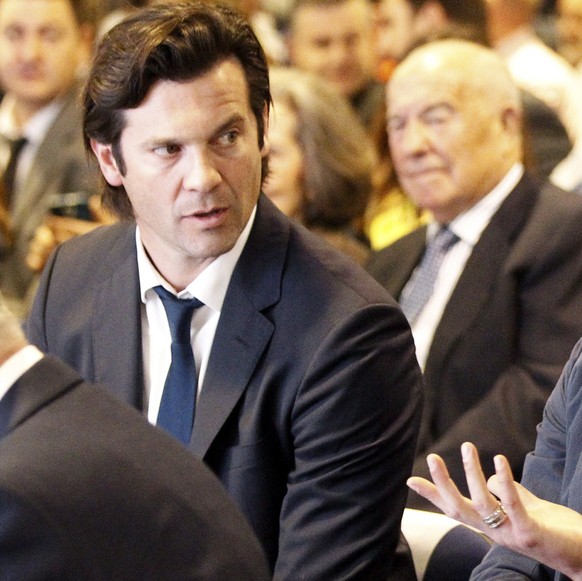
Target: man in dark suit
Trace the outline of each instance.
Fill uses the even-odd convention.
[[[53,207],[87,218],[87,197],[98,192],[97,168],[89,166],[83,147],[82,116],[79,100],[80,87],[78,82],[92,50],[95,23],[85,0],[0,0],[0,82],[5,92],[0,107],[0,175],[3,182],[9,172],[11,176],[10,184],[3,184],[7,198],[0,202],[8,210],[11,244],[0,256],[0,288],[6,296],[24,303],[28,293],[32,292],[33,274],[26,262],[30,242],[36,229]],[[25,139],[13,164],[9,162],[10,143]]]
[[[247,523],[212,473],[164,432],[151,426],[139,413],[98,387],[83,382],[77,373],[54,357],[46,357],[27,343],[15,317],[8,311],[0,295],[0,579],[119,580],[152,581],[192,579],[214,581],[269,578],[266,562],[259,544]]]
[[[426,386],[426,400],[413,475],[428,476],[425,454],[433,451],[445,458],[454,479],[462,485],[464,481],[458,450],[463,441],[475,438],[481,450],[487,475],[493,472],[492,456],[500,451],[507,456],[516,475],[520,475],[525,455],[534,445],[536,424],[541,420],[543,406],[577,338],[582,334],[582,235],[582,199],[524,173],[522,164],[521,111],[519,94],[501,61],[491,50],[469,42],[448,40],[428,44],[412,52],[396,69],[388,88],[388,133],[395,168],[402,186],[420,207],[430,210],[436,220],[426,228],[419,229],[374,256],[368,270],[399,300],[411,322]],[[438,275],[427,295],[428,301],[414,313],[411,304],[422,286],[414,283],[426,278],[428,257],[433,256],[440,233],[454,235],[439,268],[431,267]],[[428,508],[432,505],[411,493],[409,506]]]
[[[308,232],[287,220],[260,192],[268,151],[265,128],[271,101],[265,56],[247,21],[225,7],[196,2],[187,6],[161,6],[140,12],[113,30],[100,47],[85,92],[85,132],[107,182],[106,200],[127,222],[103,228],[61,246],[47,264],[27,326],[30,341],[62,357],[89,378],[99,380],[119,397],[145,411],[151,421],[173,433],[212,468],[247,517],[264,546],[275,579],[385,579],[392,562],[406,496],[405,481],[411,467],[420,416],[421,378],[408,325],[398,306],[371,277]],[[184,325],[189,336],[173,339],[165,310],[167,304],[196,308]],[[204,304],[178,300],[194,297]]]

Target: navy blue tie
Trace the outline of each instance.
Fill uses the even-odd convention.
[[[204,304],[197,299],[180,299],[161,286],[153,288],[163,302],[169,324],[172,338],[171,349],[171,363],[164,387],[157,421],[157,425],[163,428],[186,445],[190,442],[194,418],[197,387],[197,376],[195,362],[191,344],[191,322],[194,310]]]

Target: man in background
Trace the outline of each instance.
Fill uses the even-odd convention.
[[[582,229],[582,199],[524,172],[523,159],[520,94],[502,61],[491,49],[466,41],[450,40],[429,43],[411,52],[396,69],[388,85],[387,124],[391,153],[400,184],[418,206],[431,212],[435,222],[408,235],[375,255],[368,269],[399,301],[412,326],[419,361],[424,371],[426,400],[413,475],[427,477],[426,452],[435,452],[444,458],[456,483],[465,482],[458,450],[463,442],[476,437],[487,475],[493,473],[493,454],[504,453],[518,478],[527,452],[532,449],[544,405],[576,340],[582,335]],[[429,509],[431,504],[411,494],[410,506]]]
[[[299,0],[294,6],[290,14],[289,33],[289,57],[291,65],[315,74],[329,82],[349,100],[365,126],[369,127],[384,107],[384,88],[375,78],[375,60],[373,34],[372,7],[368,0]]]
[[[582,72],[582,0],[559,0],[556,4],[556,16],[557,48],[560,54],[573,66],[580,72]]]
[[[376,50],[379,61],[391,61],[396,63],[403,59],[410,50],[418,41],[439,31],[453,26],[470,33],[475,41],[486,43],[486,15],[484,2],[480,0],[377,0],[373,2],[374,8],[374,22]]]
[[[415,46],[428,41],[446,37],[452,38],[456,37],[488,45],[488,14],[484,0],[379,0],[374,3],[375,13],[376,48],[379,60],[381,73],[387,81],[395,65]],[[544,177],[549,177],[559,163],[567,159],[572,149],[572,141],[561,118],[551,106],[528,90],[521,88],[523,114],[524,146],[524,160],[528,169]]]
[[[33,273],[26,264],[29,243],[36,229],[50,211],[87,217],[87,197],[97,191],[96,171],[89,166],[83,147],[78,83],[91,55],[95,21],[87,0],[0,0],[0,83],[5,92],[0,108],[0,203],[8,217],[10,243],[0,257],[0,288],[8,298],[16,302],[24,301],[33,280]]]
[[[582,87],[579,76],[574,69],[564,58],[542,41],[537,34],[534,26],[541,4],[540,0],[490,0],[486,2],[488,34],[491,45],[501,56],[508,67],[513,79],[520,88],[527,90],[543,101],[557,113],[566,128],[574,147],[582,138],[582,102],[580,98]]]

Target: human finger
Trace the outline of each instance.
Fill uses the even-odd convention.
[[[494,459],[496,474],[489,479],[488,486],[492,493],[499,497],[505,509],[512,519],[517,523],[522,519],[527,517],[527,512],[522,501],[521,496],[525,493],[529,494],[524,488],[514,481],[513,475],[508,461],[503,455],[497,455]],[[524,491],[520,495],[520,487]]]
[[[451,517],[464,522],[472,522],[474,519],[473,510],[470,501],[463,496],[450,476],[446,464],[442,458],[436,454],[430,454],[427,458],[427,463],[434,483],[439,493],[439,508],[446,514]]]
[[[441,508],[443,491],[448,496],[456,493],[460,495],[449,475],[444,461],[437,454],[429,454],[427,457],[427,462],[434,484],[424,478],[418,477],[412,477],[408,479],[407,483],[409,487]]]
[[[419,477],[410,477],[407,481],[408,487],[418,494],[426,499],[439,508],[442,501],[438,489],[433,483],[426,479]]]
[[[500,526],[505,520],[507,515],[504,507],[497,497],[488,489],[487,484],[479,459],[477,448],[471,442],[465,442],[461,448],[465,473],[472,503],[473,509],[479,517],[482,522],[478,524],[482,530],[494,529]]]

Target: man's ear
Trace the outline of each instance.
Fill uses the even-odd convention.
[[[91,139],[90,144],[99,164],[102,173],[108,183],[112,186],[121,186],[123,182],[121,173],[112,152],[112,145],[100,143],[93,139]]]
[[[509,131],[514,134],[519,134],[522,130],[522,114],[516,108],[512,107],[507,107],[502,114],[502,121],[504,129]]]

